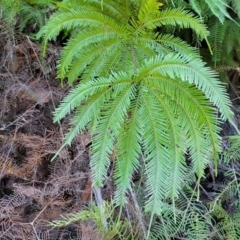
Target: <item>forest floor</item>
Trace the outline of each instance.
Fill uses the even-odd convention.
[[[66,83],[62,89],[60,83],[56,78],[55,64],[59,56],[60,47],[55,45],[49,46],[46,56],[42,58],[40,45],[21,35],[12,39],[2,32],[0,40],[0,171],[0,239],[5,240],[20,239],[24,240],[43,239],[99,239],[91,224],[77,222],[61,228],[54,228],[48,225],[49,222],[69,213],[74,213],[87,206],[94,197],[91,188],[91,175],[89,167],[89,160],[88,149],[91,144],[91,140],[87,132],[77,137],[71,146],[63,149],[55,161],[51,162],[51,159],[63,143],[63,137],[69,126],[69,122],[67,118],[59,124],[53,123],[52,115],[53,111],[63,97],[68,93],[69,89]],[[238,99],[239,73],[233,72],[229,75],[231,79],[230,95],[232,99],[237,121],[240,126],[240,107]],[[113,185],[111,179],[112,171],[109,171],[109,179],[102,190],[103,200],[110,200],[113,193]],[[222,136],[233,135],[232,128],[225,123]]]
[[[60,215],[77,212],[90,202],[92,198],[88,150],[91,141],[87,132],[77,137],[71,146],[62,150],[58,158],[51,163],[51,159],[63,143],[63,137],[69,126],[67,118],[60,124],[54,124],[52,118],[52,112],[69,90],[68,87],[61,88],[59,82],[56,78],[55,65],[59,55],[59,47],[50,46],[45,57],[42,57],[40,45],[33,42],[25,36],[18,35],[18,37],[11,40],[2,32],[0,40],[0,167],[0,238],[9,240],[18,239],[26,240],[41,239],[99,239],[91,227],[80,223],[72,224],[64,228],[52,228],[47,222],[60,218]],[[102,193],[104,199],[110,199],[112,192],[112,186],[106,185]]]

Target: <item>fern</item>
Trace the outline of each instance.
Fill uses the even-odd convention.
[[[31,31],[36,30],[34,31],[38,31],[45,23],[47,19],[46,13],[50,11],[50,9],[54,8],[51,0],[30,0],[24,1],[20,0],[12,1],[1,0],[1,4],[0,6],[2,17],[2,18],[9,26],[13,28],[17,26],[18,27],[20,32],[22,32],[26,30],[27,26],[31,26]]]
[[[231,17],[227,11],[227,8],[230,6],[226,3],[228,2],[224,0],[213,1],[215,0],[211,0],[209,1],[205,1],[208,5],[208,6],[214,15],[219,19],[221,23],[223,23],[226,17],[231,19]]]
[[[71,214],[61,218],[63,219],[51,222],[50,221],[50,225],[54,227],[63,227],[78,221],[85,222],[92,221],[94,225],[95,226],[88,230],[91,231],[93,236],[94,236],[94,231],[96,231],[97,236],[101,238],[99,239],[103,239],[110,240],[116,238],[124,240],[125,239],[138,239],[138,232],[129,232],[128,228],[130,228],[130,222],[126,221],[118,221],[112,218],[113,214],[113,210],[114,210],[112,205],[105,202],[104,203],[104,218],[108,220],[107,227],[107,228],[103,225],[101,212],[97,206],[93,205],[85,210],[82,211],[77,213]]]
[[[101,187],[106,178],[112,152],[116,150],[116,160],[114,176],[116,181],[115,204],[122,206],[126,203],[126,192],[132,190],[132,174],[141,169],[140,156],[144,155],[145,202],[145,211],[152,213],[151,222],[154,214],[161,214],[163,205],[168,199],[174,204],[182,189],[184,176],[189,169],[185,161],[185,155],[188,151],[192,159],[192,169],[196,174],[199,182],[204,175],[204,169],[212,160],[217,158],[217,153],[220,149],[219,124],[221,120],[231,119],[230,102],[223,87],[218,81],[216,73],[211,70],[201,61],[196,49],[167,32],[158,35],[156,29],[166,26],[185,28],[191,28],[200,39],[207,38],[208,31],[201,21],[188,11],[181,8],[174,9],[168,8],[159,10],[160,4],[154,0],[148,1],[131,1],[125,2],[108,0],[104,1],[90,0],[73,7],[70,2],[59,4],[59,9],[40,32],[38,36],[43,36],[45,48],[48,41],[56,38],[61,31],[71,32],[70,38],[63,50],[58,65],[58,77],[62,80],[67,77],[70,85],[78,78],[82,81],[64,98],[54,114],[54,121],[58,122],[74,110],[74,115],[71,121],[72,126],[66,135],[64,145],[71,144],[74,137],[88,127],[92,135],[91,158],[91,167],[93,174],[93,185]],[[220,111],[220,118],[217,117],[217,111]]]
[[[213,51],[212,61],[214,62],[214,66],[216,67],[217,63],[221,61],[222,57],[223,47],[223,42],[226,34],[227,28],[227,24],[222,24],[218,21],[214,19],[212,19],[212,25],[209,26],[210,34],[209,40],[212,47]]]
[[[229,1],[233,8],[238,17],[239,19],[240,17],[240,2],[236,0],[229,0]]]
[[[138,67],[138,62],[142,62],[145,57],[153,56],[157,52],[162,52],[162,45],[156,41],[161,41],[162,37],[157,34],[153,35],[150,30],[162,25],[178,25],[181,27],[191,27],[203,38],[208,35],[207,29],[196,20],[192,14],[184,10],[178,9],[169,9],[158,12],[159,5],[153,1],[149,1],[143,5],[143,10],[139,9],[136,19],[134,19],[135,13],[126,16],[110,15],[107,8],[107,13],[103,14],[100,7],[96,10],[92,8],[100,1],[95,1],[85,2],[84,0],[80,7],[74,9],[63,8],[52,17],[46,26],[41,31],[39,35],[45,35],[45,45],[49,39],[54,39],[63,29],[68,31],[74,28],[79,28],[79,34],[74,34],[63,51],[58,66],[58,77],[62,79],[67,76],[70,85],[80,74],[82,81],[87,81],[95,76],[101,76],[105,77],[109,75],[110,71],[118,71],[124,69],[135,69],[136,72]],[[171,52],[171,48],[177,49],[181,47],[186,54],[189,54],[189,47],[178,42],[171,41],[171,46],[167,46],[167,51]],[[106,0],[103,7],[111,5],[115,10],[120,13],[125,11],[120,3],[116,4]],[[143,19],[142,12],[146,15],[148,10],[150,15],[154,12],[152,19]],[[132,11],[136,6],[130,6]],[[107,60],[102,61],[103,58]]]
[[[175,7],[179,7],[184,6],[185,8],[188,6],[198,14],[202,19],[206,19],[206,16],[208,16],[208,14],[206,14],[206,11],[210,10],[211,13],[223,24],[226,18],[235,21],[229,13],[230,8],[231,10],[231,4],[233,7],[237,14],[239,14],[239,2],[236,0],[200,0],[202,1],[191,0],[189,1],[181,0],[176,3],[172,4]]]

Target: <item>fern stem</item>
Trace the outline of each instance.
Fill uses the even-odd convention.
[[[98,207],[99,207],[100,211],[102,224],[105,230],[109,229],[108,228],[106,219],[104,215],[104,211],[103,200],[101,192],[101,189],[99,187],[95,187],[94,185],[93,190],[95,197],[96,202]]]
[[[211,55],[213,55],[213,52],[209,42],[206,36],[205,40],[206,42]]]

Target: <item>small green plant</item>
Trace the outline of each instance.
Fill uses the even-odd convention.
[[[1,0],[0,2],[1,18],[3,20],[8,24],[8,26],[13,28],[15,27],[21,32],[25,31],[27,26],[29,26],[29,29],[27,32],[30,30],[31,33],[39,31],[39,29],[44,26],[47,20],[47,15],[54,7],[53,1],[49,0],[26,0],[28,1],[19,0],[13,1]]]
[[[219,124],[221,120],[231,120],[233,114],[230,109],[231,104],[223,86],[218,80],[217,74],[207,67],[201,60],[197,50],[168,32],[166,26],[182,28],[191,28],[199,38],[207,41],[208,31],[201,21],[188,11],[178,8],[161,9],[162,4],[155,1],[114,1],[110,0],[102,1],[83,1],[78,5],[67,2],[59,4],[59,10],[51,17],[46,26],[41,29],[39,36],[43,36],[45,47],[49,40],[54,39],[62,31],[67,31],[71,33],[70,38],[63,50],[58,65],[58,77],[62,79],[67,78],[70,85],[77,79],[81,81],[63,100],[54,113],[54,119],[57,123],[74,109],[74,116],[71,121],[72,126],[66,136],[63,146],[70,145],[74,137],[82,131],[88,128],[92,135],[91,158],[91,167],[93,175],[93,185],[101,187],[106,178],[112,152],[116,151],[115,172],[114,176],[116,185],[115,200],[116,205],[124,206],[126,200],[125,194],[132,189],[131,175],[143,167],[144,171],[145,193],[145,212],[151,212],[150,226],[153,219],[154,214],[161,214],[164,202],[171,201],[174,209],[175,202],[181,191],[185,174],[189,171],[196,172],[198,187],[201,178],[204,174],[205,167],[215,159],[216,165],[217,155],[220,149]],[[191,164],[187,165],[185,161],[186,152],[191,156]],[[158,33],[158,29],[165,29],[165,32]],[[139,156],[143,156],[142,162]]]
[[[104,202],[103,207],[103,211],[101,211],[97,205],[93,205],[85,210],[80,211],[80,212],[63,217],[61,220],[51,222],[50,225],[54,227],[61,227],[66,226],[75,222],[81,222],[92,226],[87,230],[92,233],[88,234],[92,236],[96,235],[98,239],[107,239],[105,240],[120,239],[124,240],[127,239],[139,239],[139,236],[137,232],[134,233],[131,229],[131,223],[126,220],[123,221],[118,219],[113,219],[114,207],[110,203]]]

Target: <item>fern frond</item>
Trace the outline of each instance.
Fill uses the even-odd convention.
[[[190,0],[189,3],[194,11],[199,15],[200,19],[204,18],[202,16],[203,12],[201,6],[201,2],[200,4],[198,0]]]
[[[45,47],[48,41],[55,38],[59,34],[61,30],[66,30],[68,31],[74,28],[81,27],[85,28],[86,27],[91,27],[100,28],[106,31],[111,31],[120,37],[124,37],[125,27],[122,25],[120,25],[111,18],[107,16],[100,13],[85,10],[75,10],[71,9],[71,11],[63,12],[58,12],[53,15],[48,22],[48,24],[44,26],[38,34],[38,37],[44,36],[45,41],[44,42]]]
[[[83,76],[82,77],[84,81],[88,81],[97,76],[105,77],[99,72],[97,72],[98,66],[96,61],[95,63],[95,60],[103,57],[107,58],[110,55],[111,58],[111,52],[116,57],[114,54],[117,51],[119,51],[121,43],[116,39],[113,39],[109,41],[104,41],[101,43],[90,47],[85,50],[82,51],[81,56],[74,61],[67,75],[68,77],[70,85],[84,70]],[[100,69],[100,71],[109,71],[112,64],[117,64],[114,62],[107,65],[106,65],[104,69]],[[85,73],[91,73],[92,71],[92,74],[90,74],[90,78],[86,79],[85,74],[88,76],[89,75]],[[90,63],[87,67],[86,63]],[[102,62],[102,60],[100,64],[104,63]]]
[[[200,91],[182,82],[175,81],[165,77],[156,75],[150,77],[145,83],[151,88],[158,91],[158,94],[154,93],[158,99],[160,105],[166,105],[164,115],[169,115],[168,123],[171,123],[168,130],[172,132],[170,147],[171,156],[172,164],[170,161],[167,165],[171,166],[171,164],[174,171],[174,163],[176,172],[172,171],[169,171],[169,177],[165,179],[165,184],[169,184],[167,188],[166,193],[172,200],[174,203],[174,194],[178,193],[178,189],[180,189],[183,178],[184,179],[182,170],[177,173],[177,164],[182,169],[184,169],[184,160],[180,160],[184,155],[185,149],[189,149],[191,155],[193,160],[193,168],[198,177],[201,178],[204,174],[203,170],[207,164],[209,164],[214,155],[219,149],[219,138],[215,132],[219,130],[215,127],[217,124],[216,119],[214,115],[206,114],[210,109],[207,105],[207,100]],[[206,136],[203,130],[203,122],[209,126],[206,128],[214,130],[207,135]],[[166,103],[160,97],[162,94],[169,97],[165,99]],[[167,108],[168,106],[177,106],[171,110]],[[177,127],[184,125],[183,129],[176,129]],[[172,91],[174,91],[175,98],[172,97]],[[210,145],[215,147],[212,149],[208,149]],[[195,110],[197,108],[200,110],[197,114]],[[173,181],[174,178],[179,178],[178,181]],[[181,137],[177,135],[177,133],[180,133]],[[180,102],[177,100],[179,95]],[[170,191],[174,189],[173,194]],[[177,148],[172,146],[177,146]]]
[[[90,83],[84,85],[80,85],[76,88],[71,90],[70,94],[63,100],[58,108],[55,112],[54,117],[54,122],[58,122],[75,108],[84,100],[90,95],[92,95],[98,91],[104,89],[108,88],[108,86],[112,83],[112,79],[109,79],[105,81],[100,81],[99,79],[97,83],[96,81],[93,87]]]
[[[131,184],[131,179],[133,172],[137,170],[139,166],[139,162],[138,160],[140,156],[141,152],[141,148],[139,143],[141,143],[141,132],[142,128],[138,125],[141,118],[139,108],[141,108],[141,99],[138,95],[137,98],[132,100],[132,106],[129,110],[130,119],[126,120],[126,124],[122,128],[119,137],[117,145],[118,157],[116,162],[115,173],[114,175],[116,183],[117,188],[115,192],[115,198],[117,206],[122,206],[126,203],[125,194],[127,191],[132,189]]]
[[[166,119],[163,114],[161,117],[161,110],[154,96],[144,93],[147,92],[147,88],[144,88],[142,94],[144,111],[143,120],[143,125],[145,126],[143,130],[143,146],[145,158],[144,160],[146,165],[146,187],[147,191],[146,198],[145,210],[151,212],[155,214],[160,214],[165,191],[166,191],[165,181],[163,180],[167,179],[167,174],[169,169],[168,162],[169,158],[171,157],[167,148],[169,141],[168,136],[165,134],[163,129],[167,129],[168,124],[166,123]]]
[[[132,233],[132,236],[128,236],[126,230],[126,229],[130,228],[130,224],[128,220],[120,221],[114,220],[112,214],[113,210],[113,206],[112,205],[107,203],[108,202],[104,202],[103,207],[103,214],[105,219],[108,219],[108,224],[107,228],[104,227],[102,221],[102,214],[100,210],[96,205],[92,204],[92,206],[86,209],[79,212],[72,214],[67,215],[69,216],[62,216],[62,218],[63,219],[50,222],[49,225],[53,227],[61,227],[66,226],[74,222],[81,221],[82,223],[88,221],[89,221],[93,222],[93,226],[90,227],[88,231],[94,232],[95,230],[97,236],[102,238],[100,239],[104,239],[109,240],[116,238],[114,237],[119,237],[119,239],[126,239],[129,237],[137,237],[138,233]]]
[[[199,56],[196,48],[190,46],[183,41],[179,38],[175,37],[171,35],[165,34],[166,35],[161,35],[156,38],[156,40],[161,46],[165,46],[171,49],[175,52],[189,58],[192,57],[196,59],[197,58],[199,58]]]
[[[45,24],[47,19],[46,14],[47,11],[54,8],[54,5],[52,1],[48,0],[25,1],[21,0],[11,1],[1,0],[1,6],[0,4],[1,13],[1,17],[5,20],[8,25],[13,27],[18,24],[19,30],[21,32],[25,29],[27,25],[32,27],[32,31],[34,30],[38,30]]]
[[[163,4],[157,2],[153,0],[149,0],[147,1],[141,1],[141,7],[140,5],[138,16],[138,20],[140,21],[140,25],[144,24],[150,20],[152,20],[157,14],[158,16],[159,11],[159,7],[163,5]]]
[[[88,4],[92,6],[95,6],[94,10],[97,11],[102,12],[104,9],[104,12],[105,14],[118,20],[118,21],[122,21],[123,19],[127,19],[131,17],[129,13],[129,10],[122,1],[117,1],[107,0],[105,1],[91,0],[87,2],[89,3]]]
[[[182,9],[167,9],[160,11],[158,15],[155,18],[151,19],[143,24],[142,24],[140,28],[136,30],[137,34],[141,29],[146,28],[154,29],[158,26],[163,26],[165,25],[174,26],[178,25],[181,28],[189,28],[193,29],[200,38],[206,38],[209,34],[206,27],[202,24],[200,20],[194,17],[194,15],[190,12],[186,10]]]
[[[151,59],[145,63],[148,67],[148,72],[144,72],[144,74],[152,74],[157,73],[164,76],[168,75],[169,77],[174,79],[175,77],[179,78],[183,81],[187,81],[191,84],[194,83],[197,87],[203,91],[209,100],[215,104],[220,110],[222,114],[222,119],[231,119],[233,114],[232,112],[229,112],[229,107],[231,104],[222,86],[220,82],[219,84],[216,77],[216,73],[210,70],[210,68],[204,67],[204,63],[198,60],[191,60],[191,58],[187,59],[183,59],[179,56],[170,54],[163,58],[160,56]]]
[[[107,168],[110,162],[110,154],[112,153],[116,139],[116,136],[118,136],[120,128],[124,121],[124,117],[126,117],[127,111],[130,105],[130,101],[135,92],[134,87],[129,84],[127,88],[123,89],[121,93],[114,98],[114,102],[111,102],[111,105],[106,104],[104,107],[104,114],[99,120],[96,127],[96,132],[93,137],[92,153],[91,166],[93,173],[94,171],[93,180],[93,184],[101,187],[104,179],[106,179],[107,173]],[[114,87],[114,94],[117,94],[117,89]],[[111,101],[111,97],[109,100]]]
[[[221,56],[224,47],[223,44],[224,38],[226,34],[227,26],[227,24],[221,24],[220,22],[213,19],[213,23],[209,28],[210,32],[209,41],[211,45],[213,52],[212,60],[214,63],[215,68],[217,64],[222,58],[221,57]]]
[[[68,77],[70,85],[80,74],[84,82],[94,77],[106,76],[111,71],[119,71],[134,68],[137,73],[137,66],[136,61],[140,62],[147,57],[153,56],[157,53],[168,53],[172,51],[177,51],[184,55],[197,55],[193,54],[194,49],[190,47],[184,42],[169,35],[152,36],[148,29],[150,24],[154,25],[150,29],[165,25],[178,26],[182,28],[192,28],[200,38],[206,37],[208,33],[205,27],[190,13],[181,9],[171,9],[160,11],[158,9],[159,5],[156,1],[146,2],[140,7],[139,12],[149,12],[148,16],[143,26],[137,15],[132,15],[130,20],[127,16],[119,22],[118,18],[108,12],[110,4],[116,11],[123,12],[123,4],[118,6],[110,1],[107,1],[106,13],[99,10],[95,1],[84,2],[83,7],[74,9],[71,7],[63,8],[52,16],[47,25],[39,32],[38,37],[44,36],[44,41],[46,46],[47,41],[53,39],[63,30],[69,31],[75,28],[79,28],[78,33],[73,35],[62,52],[60,60],[58,64],[58,77],[61,79]],[[114,60],[113,62],[101,61],[101,58]],[[131,8],[138,4],[135,1]],[[146,16],[141,15],[144,19]]]
[[[222,23],[224,22],[225,18],[227,18],[232,19],[228,12],[227,11],[228,6],[227,1],[221,0],[205,0],[205,1],[212,12],[220,21]]]
[[[240,220],[240,215],[238,214],[234,214],[234,216],[232,217],[227,213],[221,205],[222,205],[221,200],[219,203],[214,206],[214,210],[211,215],[217,219],[221,219],[223,220],[216,224],[217,235],[219,235],[215,237],[219,237],[219,236],[223,237],[227,237],[231,239],[238,239],[240,236],[240,229],[239,224],[236,223]]]
[[[234,10],[238,16],[239,19],[240,17],[240,2],[237,0],[230,0],[230,2],[232,5]]]
[[[85,129],[88,125],[90,121],[93,121],[93,119],[99,120],[97,118],[99,114],[101,108],[100,107],[104,104],[106,91],[107,93],[109,89],[106,89],[102,90],[102,91],[92,95],[88,100],[88,104],[85,106],[81,106],[76,109],[75,114],[75,115],[71,120],[72,127],[69,130],[65,137],[65,144],[71,145],[72,140],[76,137],[75,136]]]
[[[237,50],[235,49],[238,49],[239,43],[239,38],[238,38],[240,30],[239,26],[234,23],[235,22],[230,21],[226,21],[227,30],[224,41],[224,47],[226,48],[227,56],[225,56],[224,54],[223,59],[227,58],[229,54],[233,54],[231,53]],[[240,21],[238,21],[238,24],[240,24]],[[229,64],[225,62],[225,64]],[[234,65],[235,67],[235,64]]]
[[[220,156],[219,162],[221,162],[225,164],[230,164],[228,163],[237,161],[240,157],[239,139],[239,136],[230,136],[225,139],[223,137],[222,142],[223,148],[224,150]]]
[[[93,28],[94,29],[87,29],[82,31],[72,38],[64,49],[61,55],[60,61],[58,63],[59,72],[58,76],[61,80],[66,76],[72,76],[68,79],[71,84],[75,78],[83,71],[85,70],[86,66],[92,62],[97,56],[101,56],[101,53],[105,51],[109,51],[109,48],[116,47],[115,44],[118,44],[119,40],[117,39],[115,34],[111,32],[105,32],[102,28],[97,29]],[[75,70],[74,65],[78,65],[78,71]],[[95,63],[93,67],[98,67]],[[74,70],[74,76],[71,74]],[[79,56],[77,60],[76,56]]]

